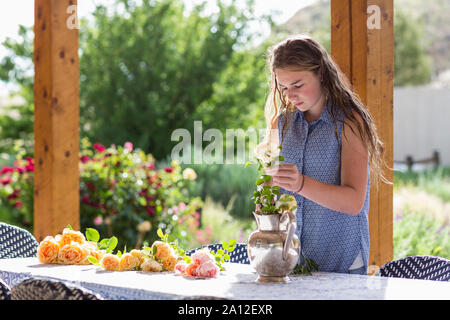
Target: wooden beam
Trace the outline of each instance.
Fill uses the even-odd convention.
[[[331,0],[331,55],[350,81],[353,89],[360,97],[362,101],[368,108],[374,119],[379,134],[385,145],[385,159],[389,167],[393,168],[393,72],[394,68],[393,49],[394,42],[393,25],[393,0]],[[380,266],[393,259],[393,186],[379,182],[379,189],[374,188],[375,181],[371,176],[370,210],[369,215],[369,226],[371,246],[369,260],[369,265]],[[393,171],[386,171],[385,176],[393,182]],[[370,22],[380,20],[379,28],[367,22],[370,17]],[[368,13],[368,7],[375,9]]]
[[[41,241],[45,236],[61,233],[62,229],[69,224],[75,229],[80,230],[79,217],[79,86],[78,30],[69,28],[67,22],[70,15],[67,11],[69,6],[77,5],[77,0],[35,0],[34,51],[35,76],[34,81],[34,100],[35,106],[34,117],[34,154],[35,164],[34,187],[34,234],[37,240]]]

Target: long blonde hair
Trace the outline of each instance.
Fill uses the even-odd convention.
[[[335,125],[335,136],[338,141],[337,122],[341,122],[345,125],[349,125],[336,116],[339,110],[357,129],[358,134],[368,149],[369,161],[369,166],[377,185],[379,179],[386,183],[392,183],[383,176],[383,171],[386,164],[383,158],[384,152],[384,145],[377,133],[376,127],[370,113],[362,102],[358,95],[351,90],[347,79],[322,45],[307,35],[302,34],[290,37],[270,48],[268,54],[268,62],[271,74],[270,83],[270,91],[265,105],[266,133],[265,139],[257,148],[267,148],[273,144],[274,124],[277,119],[282,113],[285,117],[281,135],[281,146],[285,135],[291,124],[296,108],[279,89],[275,73],[275,69],[286,69],[300,71],[310,71],[322,79],[322,89],[329,107],[328,111],[332,118]],[[353,113],[357,113],[362,118],[362,126]],[[355,133],[351,126],[351,130]]]

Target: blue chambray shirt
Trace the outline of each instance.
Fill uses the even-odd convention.
[[[313,260],[319,265],[319,271],[346,273],[358,255],[361,251],[365,269],[367,272],[369,251],[369,232],[368,221],[370,186],[370,175],[368,175],[366,194],[364,205],[360,213],[356,216],[332,210],[322,206],[300,195],[281,188],[279,192],[293,195],[297,199],[298,208],[296,213],[297,221],[297,232],[301,245],[301,255],[299,263],[303,263],[305,257]],[[281,154],[285,158],[284,162],[295,164],[300,173],[324,183],[337,185],[341,185],[341,166],[339,153],[341,149],[342,122],[337,121],[337,129],[339,141],[337,141],[333,119],[325,106],[320,118],[310,123],[306,121],[302,111],[296,110],[292,122],[284,137]],[[280,115],[278,123],[279,138],[281,143],[281,133],[284,121],[284,115]],[[345,120],[344,116],[340,113],[340,119]]]

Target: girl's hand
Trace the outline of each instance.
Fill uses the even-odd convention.
[[[266,174],[272,176],[271,185],[277,185],[287,190],[292,192],[296,192],[301,187],[304,177],[298,170],[297,166],[289,163],[282,164],[276,165],[270,168],[265,169]]]

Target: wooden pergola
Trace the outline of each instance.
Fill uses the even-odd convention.
[[[68,224],[78,231],[80,227],[79,208],[79,88],[78,28],[68,28],[67,21],[71,14],[67,10],[69,6],[77,5],[77,0],[35,0],[34,49],[35,79],[34,90],[35,110],[34,129],[35,149],[34,212],[34,235],[39,242],[46,236],[59,233]],[[387,164],[392,167],[393,161],[393,0],[331,0],[331,54],[350,81],[354,89],[368,107],[375,120],[378,131],[385,145]],[[393,258],[393,186],[380,183],[380,188],[371,188],[369,221],[371,248],[369,265],[380,266]],[[380,28],[369,28],[367,22],[369,5],[380,9]],[[392,172],[386,172],[387,178],[393,181]]]

